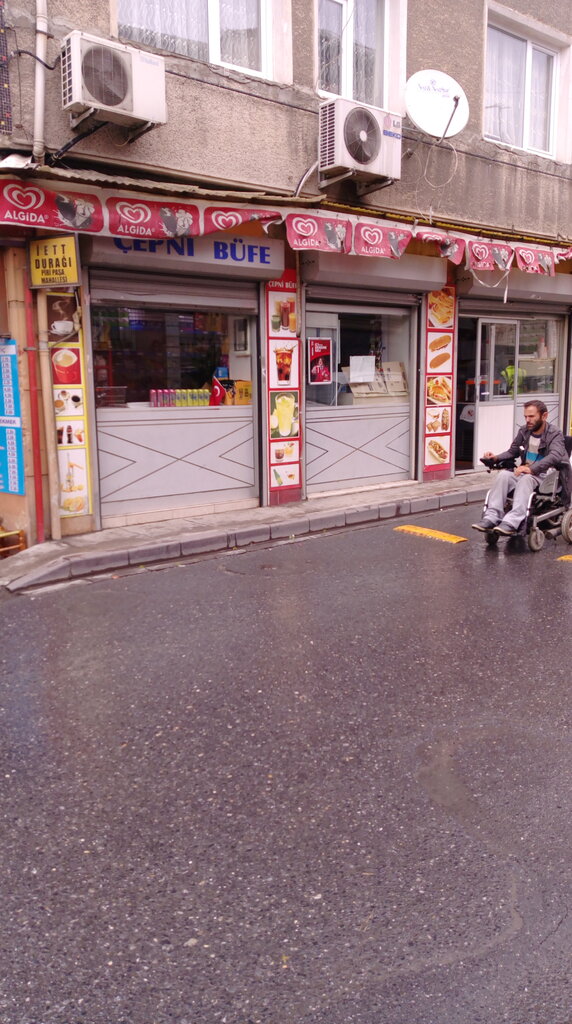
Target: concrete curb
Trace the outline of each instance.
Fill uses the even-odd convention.
[[[479,488],[465,491],[453,491],[442,494],[329,511],[317,512],[268,524],[255,524],[232,530],[207,530],[185,535],[175,542],[158,541],[129,548],[102,551],[98,555],[93,553],[60,555],[47,565],[22,575],[2,587],[12,593],[39,585],[66,581],[132,566],[142,566],[146,564],[220,551],[331,530],[343,529],[358,525],[407,516],[422,512],[484,501],[487,488]]]

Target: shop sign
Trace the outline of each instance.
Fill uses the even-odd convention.
[[[468,241],[468,265],[471,270],[490,271],[498,270],[505,271],[509,270],[514,258],[514,251],[512,245],[496,242]]]
[[[72,286],[80,283],[80,268],[78,254],[77,235],[59,235],[54,237],[37,239],[29,242],[30,287],[37,288],[59,286]]]
[[[102,202],[96,194],[64,190],[57,192],[34,185],[25,185],[16,179],[5,183],[0,190],[0,222],[33,228],[69,230],[74,229],[81,232],[100,232],[103,228],[104,223]]]
[[[267,389],[267,431],[266,448],[268,455],[266,470],[270,504],[299,500],[301,491],[301,379],[300,314],[296,272],[287,269],[279,279],[268,282],[266,286],[266,331]]]
[[[551,276],[555,276],[555,257],[553,252],[546,250],[540,250],[528,247],[520,246],[515,246],[514,249],[517,265],[520,270],[525,272],[542,274]]]
[[[427,297],[427,310],[425,330],[424,426],[423,441],[423,470],[427,477],[439,471],[446,471],[449,476],[452,465],[452,425],[454,381],[456,295],[454,287],[446,287],[439,291],[430,292]]]
[[[412,231],[394,226],[390,227],[379,225],[372,221],[358,221],[355,226],[353,248],[356,255],[380,257],[398,259],[402,256],[412,236]]]
[[[184,237],[165,239],[133,237],[103,238],[93,239],[90,260],[101,265],[118,265],[118,261],[125,263],[125,269],[134,269],[138,266],[154,269],[187,265],[189,270],[224,268],[236,276],[268,277],[281,271],[284,264],[284,244],[281,240],[240,235],[230,236],[218,233],[197,237]]]
[[[293,249],[300,250],[316,250],[330,252],[347,253],[351,252],[352,234],[352,224],[349,219],[332,216],[319,216],[309,213],[289,213],[285,218],[288,242]]]
[[[441,232],[430,230],[432,229],[418,229],[415,234],[415,238],[427,242],[436,242],[439,248],[441,257],[446,258],[455,265],[460,265],[465,254],[466,242],[465,238],[458,236],[450,236]]]
[[[23,495],[25,491],[22,426],[16,342],[11,339],[0,341],[0,492]]]

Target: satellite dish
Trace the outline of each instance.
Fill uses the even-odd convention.
[[[466,126],[469,115],[469,104],[463,89],[452,77],[440,71],[428,69],[416,73],[409,78],[405,90],[405,105],[407,113],[413,124],[422,131],[439,139],[455,136]]]

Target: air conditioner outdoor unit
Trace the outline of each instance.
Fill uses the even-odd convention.
[[[165,69],[163,57],[78,31],[73,31],[62,41],[62,93],[63,109],[76,116],[92,111],[102,120],[115,122],[124,125],[161,124],[166,122]]]
[[[319,172],[325,178],[351,171],[354,178],[363,181],[371,181],[375,179],[399,179],[401,175],[401,147],[402,131],[401,116],[342,98],[337,98],[321,104],[319,110]]]

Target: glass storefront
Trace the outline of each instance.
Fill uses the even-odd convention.
[[[220,312],[202,311],[163,310],[144,307],[105,306],[94,308],[92,318],[92,340],[96,401],[97,406],[136,403],[157,404],[157,394],[178,392],[176,404],[197,404],[185,392],[201,392],[201,405],[211,393],[213,378],[220,380],[227,393],[222,404],[226,404],[227,397],[236,397],[236,380],[251,382],[252,377],[249,347],[249,327],[247,319]],[[175,403],[162,401],[164,405]]]
[[[538,397],[548,405],[550,420],[560,421],[560,397],[563,385],[564,319],[557,317],[481,317],[461,315],[459,319],[456,418],[456,471],[478,468],[480,456],[485,449],[496,450],[507,446],[517,427],[524,420],[523,407],[528,398]]]

